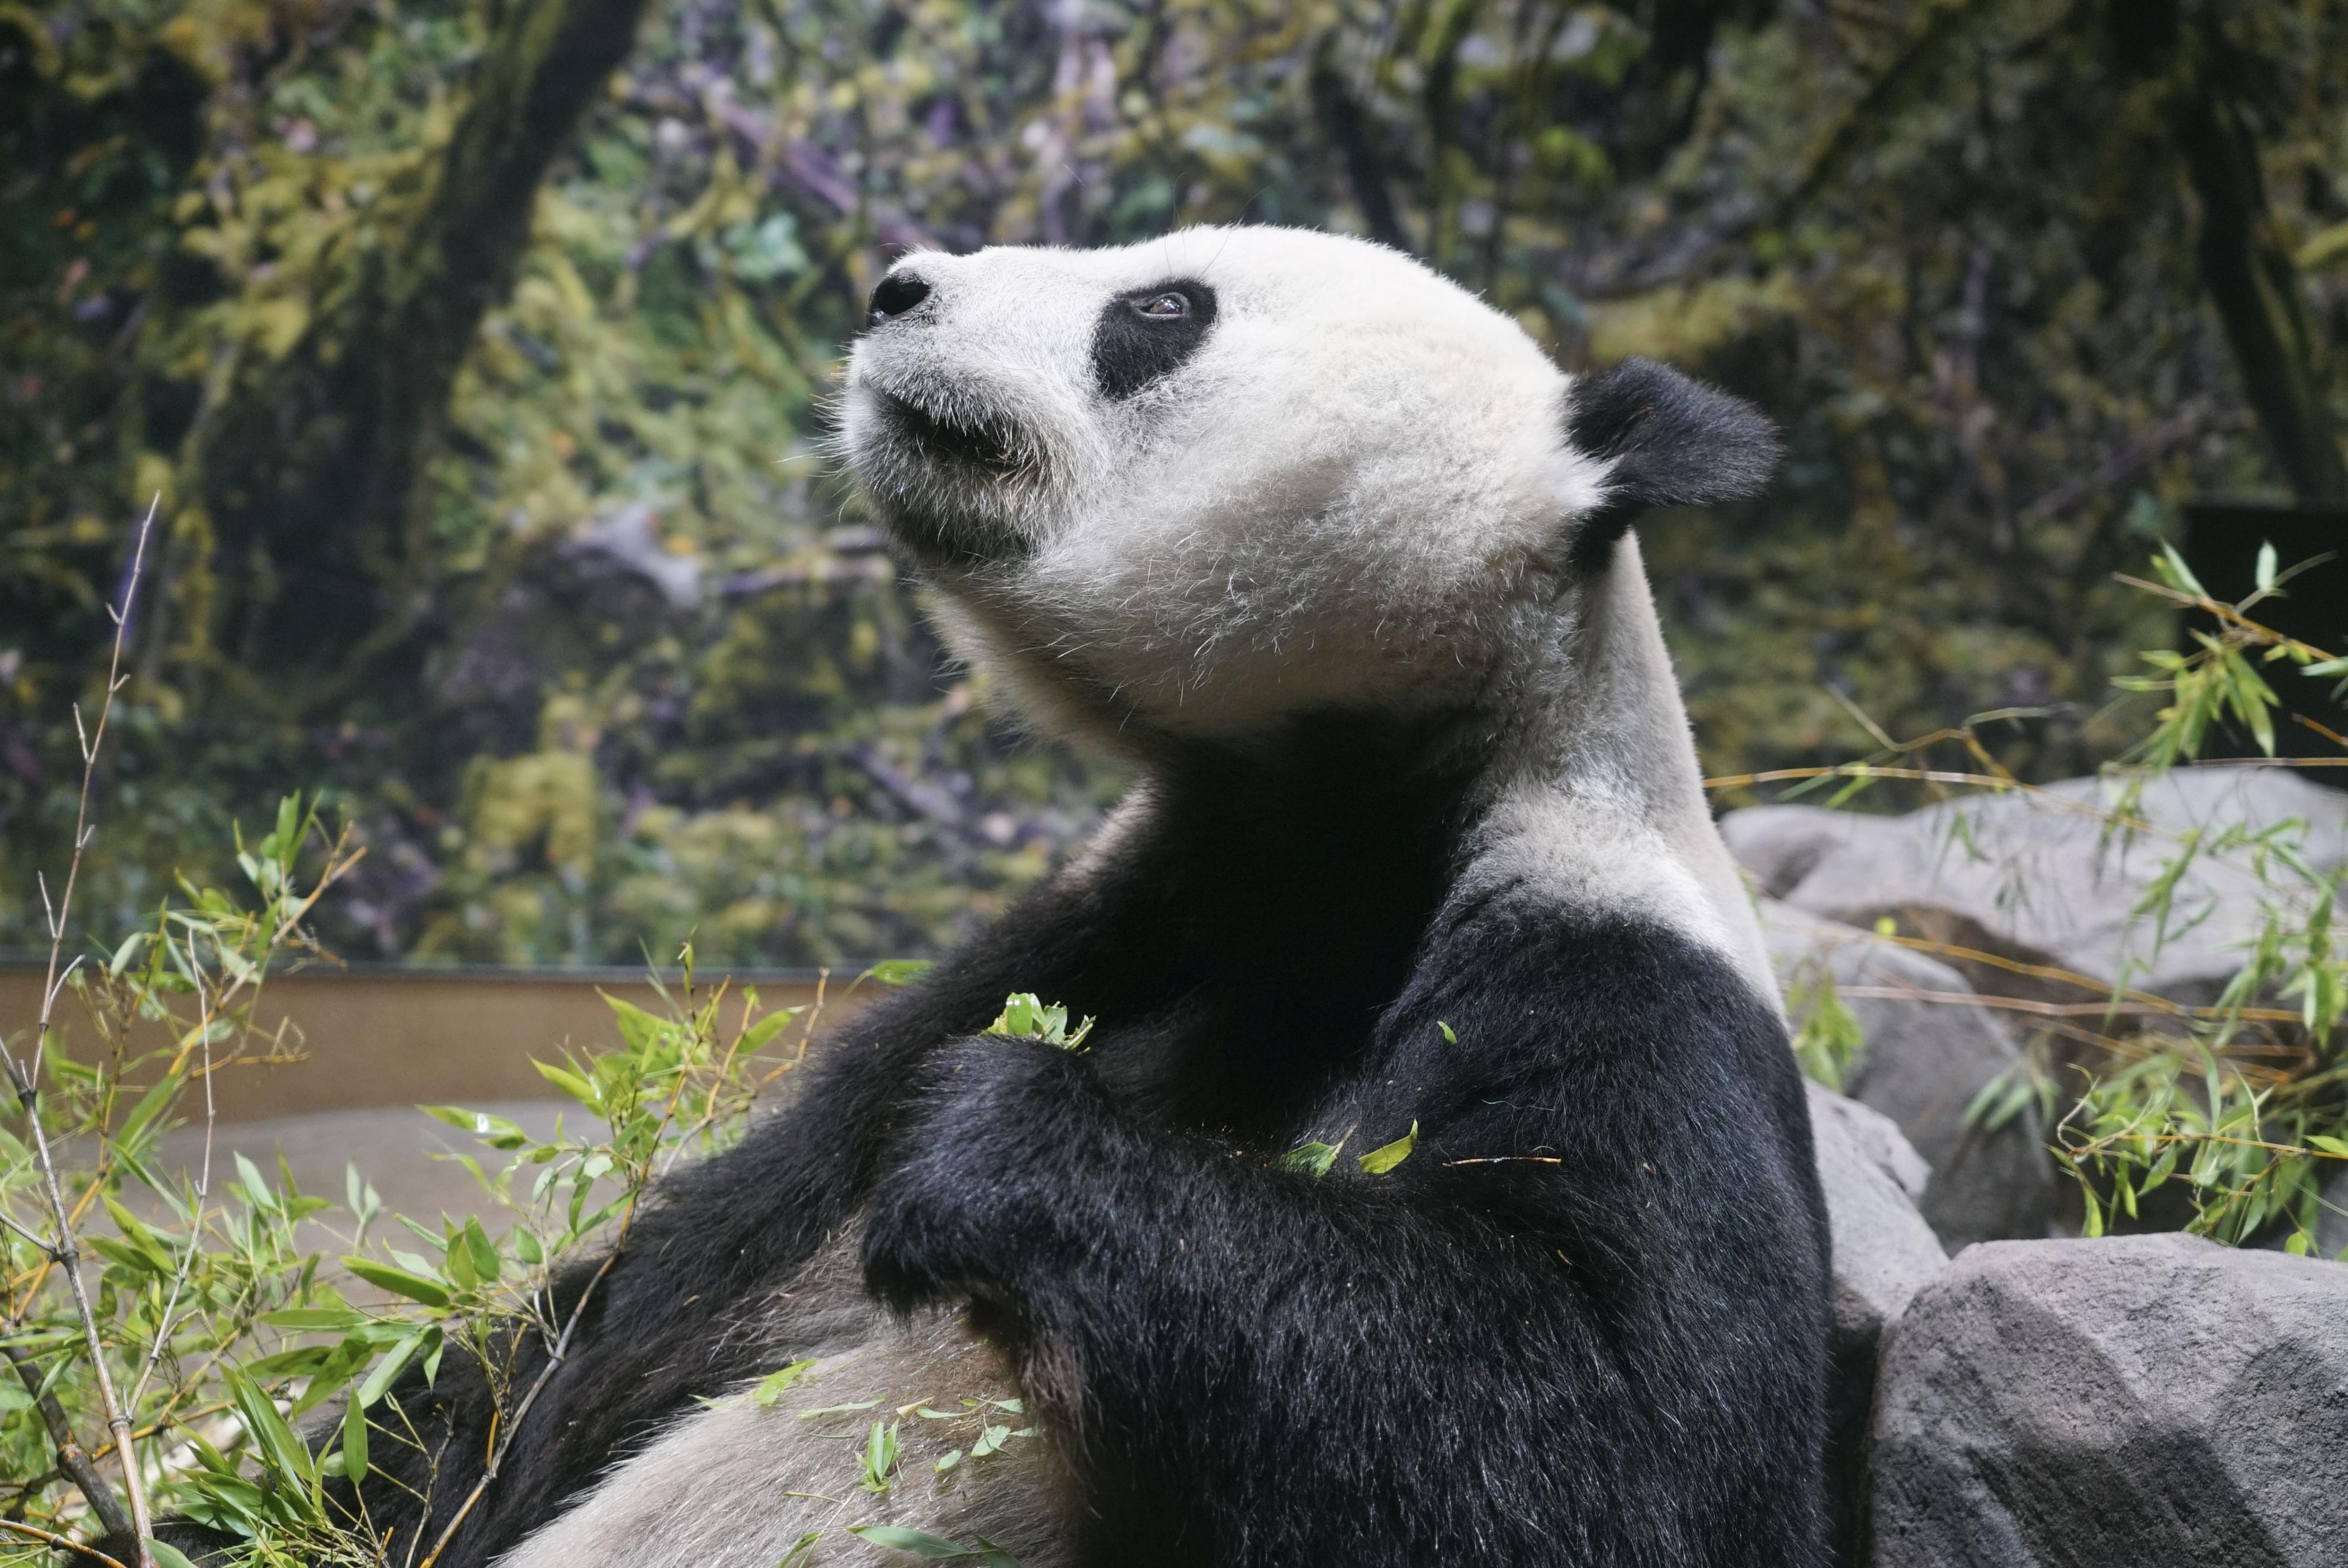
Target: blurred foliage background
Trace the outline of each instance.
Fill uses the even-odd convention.
[[[823,456],[827,388],[877,273],[906,246],[1129,242],[1191,222],[1289,222],[1364,232],[1416,253],[1513,314],[1570,368],[1662,356],[1760,401],[1790,433],[1786,475],[1758,503],[1652,525],[1647,552],[1712,771],[1806,765],[1990,711],[2006,764],[2041,780],[2086,770],[2139,728],[2104,710],[2110,676],[2173,629],[2110,576],[2142,561],[2188,496],[2348,502],[2337,434],[2348,303],[2348,5],[2337,0],[0,0],[0,948],[40,935],[36,872],[63,860],[78,766],[72,707],[100,690],[108,619],[149,496],[161,493],[101,820],[77,912],[93,931],[129,930],[232,819],[262,821],[288,780],[318,786],[368,851],[319,920],[348,958],[633,963],[696,930],[704,963],[806,965],[925,950],[950,939],[1039,872],[1117,786],[1104,769],[1018,742],[922,631],[910,593]]]

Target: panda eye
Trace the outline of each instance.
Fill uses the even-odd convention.
[[[1091,356],[1095,383],[1107,400],[1116,401],[1131,397],[1180,367],[1204,343],[1218,316],[1218,298],[1212,286],[1194,279],[1178,277],[1113,296],[1104,304],[1095,329]]]

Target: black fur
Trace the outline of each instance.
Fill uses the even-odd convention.
[[[1662,507],[1711,504],[1754,495],[1767,484],[1781,453],[1780,443],[1769,420],[1749,404],[1651,360],[1632,357],[1606,371],[1576,379],[1570,393],[1568,428],[1572,445],[1584,453],[1614,459],[1604,502],[1579,523],[1570,552],[1573,564],[1586,571],[1603,568],[1622,534],[1646,511]]]
[[[1466,781],[1426,768],[1388,721],[1324,717],[1259,752],[1192,754],[1167,771],[1155,825],[1077,890],[1038,893],[912,988],[871,1009],[822,1052],[801,1092],[731,1153],[671,1180],[633,1239],[445,1568],[481,1568],[668,1418],[773,1364],[728,1326],[761,1313],[828,1234],[864,1214],[868,1280],[891,1303],[963,1298],[1026,1365],[1083,1489],[1086,1560],[1108,1565],[1541,1564],[1810,1568],[1821,1563],[1821,1391],[1828,1331],[1826,1234],[1802,1091],[1777,1016],[1721,957],[1667,930],[1626,918],[1562,913],[1529,888],[1457,892]],[[488,1405],[480,1374],[451,1354],[437,1390],[399,1389],[439,1452],[438,1517],[479,1475]],[[975,1034],[1019,988],[1101,1018],[1089,1055]],[[420,1521],[396,1487],[370,1481],[367,1502],[399,1561]],[[1275,1168],[1283,1150],[1344,1136],[1344,1151],[1325,1179]],[[1416,1123],[1417,1150],[1388,1175],[1365,1175],[1353,1159]],[[414,1486],[427,1461],[378,1438],[375,1462]],[[542,1363],[532,1341],[513,1374],[524,1383]]]
[[[1118,296],[1104,308],[1096,327],[1090,356],[1096,384],[1111,401],[1125,400],[1179,367],[1205,342],[1217,315],[1215,291],[1202,283],[1188,279],[1169,281]],[[1185,302],[1181,315],[1159,318],[1143,313],[1149,302],[1171,294]]]

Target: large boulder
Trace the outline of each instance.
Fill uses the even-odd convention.
[[[1965,978],[1942,963],[1766,898],[1761,919],[1781,984],[1795,995],[1819,973],[1828,977],[1865,1037],[1863,1047],[1846,1070],[1843,1093],[1889,1118],[1931,1170],[1917,1205],[1942,1243],[1952,1251],[1979,1241],[2044,1237],[2054,1211],[2054,1181],[2035,1106],[2025,1108],[1993,1131],[1967,1119],[1965,1112],[1986,1086],[2022,1067],[2021,1052],[2003,1023],[1976,1001]]]
[[[1947,1262],[1941,1247],[1915,1209],[1914,1196],[1924,1190],[1929,1170],[1890,1121],[1864,1107],[1812,1083],[1808,1087],[1817,1164],[1828,1212],[1833,1254],[1834,1345],[1828,1400],[1830,1482],[1839,1562],[1859,1563],[1867,1498],[1867,1434],[1881,1343],[1919,1288]]]
[[[2348,1266],[2165,1234],[2094,1240],[1996,1243],[1972,1247],[1917,1292],[1884,1351],[1873,1425],[1871,1519],[1873,1568],[2137,1568],[2157,1563],[2235,1568],[2336,1568],[2348,1559]]]
[[[2120,791],[2116,781],[2089,777],[2032,790],[1966,797],[1892,819],[1801,806],[1765,806],[1730,813],[1720,825],[1729,847],[1768,894],[1812,914],[1863,928],[1888,915],[1934,939],[2075,972],[2106,986],[2126,968],[2131,985],[2179,1002],[2210,1003],[2240,965],[2240,944],[2259,929],[2263,888],[2241,855],[2201,855],[2188,867],[2173,901],[2179,917],[2165,934],[2135,913],[2145,892],[2188,831],[2302,822],[2301,852],[2320,873],[2348,864],[2348,797],[2284,770],[2216,766],[2178,769],[2146,787],[2137,812],[2150,834],[2112,833],[2107,809]],[[1986,990],[2013,991],[2011,972],[1968,969]]]

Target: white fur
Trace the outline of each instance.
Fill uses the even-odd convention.
[[[1054,1452],[1025,1413],[1002,1408],[1020,1392],[1001,1356],[945,1311],[896,1323],[863,1297],[852,1236],[826,1250],[777,1306],[776,1369],[809,1356],[821,1357],[791,1388],[762,1407],[751,1384],[680,1419],[555,1519],[499,1560],[498,1568],[705,1568],[717,1563],[772,1568],[813,1532],[819,1538],[791,1568],[895,1560],[847,1532],[850,1526],[890,1523],[968,1544],[983,1536],[1028,1568],[1068,1568],[1067,1485]],[[901,1455],[882,1492],[866,1489],[861,1461],[874,1420],[897,1433]],[[1021,1432],[982,1459],[970,1452],[989,1425]],[[963,1457],[944,1472],[936,1463],[957,1449]]]
[[[1674,928],[1726,955],[1770,1006],[1783,1008],[1751,897],[1709,814],[1684,707],[1641,565],[1635,538],[1625,538],[1609,572],[1582,596],[1573,631],[1548,649],[1554,665],[1527,681],[1496,803],[1481,823],[1468,881],[1522,880],[1544,889],[1568,908],[1636,912]]]
[[[994,562],[932,570],[934,609],[960,654],[1007,687],[1012,706],[1048,730],[1117,748],[1149,733],[1237,739],[1318,704],[1373,705],[1402,716],[1460,712],[1498,748],[1478,874],[1533,877],[1568,904],[1645,913],[1726,954],[1773,1003],[1776,995],[1749,902],[1710,821],[1675,682],[1633,545],[1587,583],[1564,563],[1574,524],[1603,494],[1608,465],[1571,448],[1564,431],[1569,380],[1513,322],[1403,254],[1360,240],[1292,230],[1194,229],[1144,245],[1090,252],[996,248],[963,256],[921,253],[898,264],[932,286],[922,309],[861,338],[850,357],[843,440],[878,507],[921,506],[876,412],[880,396],[1011,421],[1035,465],[1018,483],[957,492],[951,504],[1027,547]],[[1216,289],[1219,315],[1202,348],[1164,382],[1119,405],[1093,389],[1089,355],[1098,315],[1119,294],[1185,278]]]

